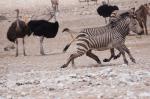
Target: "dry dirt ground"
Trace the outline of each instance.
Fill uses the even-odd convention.
[[[40,2],[40,0],[27,0],[26,2],[31,4],[26,5],[23,0],[14,0],[16,5],[10,0],[6,0],[4,1],[0,1],[0,7],[1,15],[5,16],[8,20],[0,20],[0,34],[1,32],[0,42],[0,99],[150,99],[150,35],[139,38],[135,36],[128,36],[126,42],[126,43],[136,60],[136,64],[132,63],[128,58],[129,62],[128,66],[124,65],[122,57],[116,60],[112,60],[111,62],[107,63],[102,62],[102,65],[97,65],[96,62],[85,56],[81,57],[75,60],[76,66],[74,68],[70,66],[64,69],[60,68],[66,61],[70,54],[74,52],[76,47],[74,43],[66,53],[62,53],[62,50],[66,44],[71,40],[70,36],[66,33],[61,32],[63,28],[68,27],[74,30],[74,31],[78,31],[83,28],[90,27],[100,26],[105,25],[103,18],[96,14],[96,10],[97,6],[92,1],[88,7],[86,3],[79,4],[76,0],[60,0],[60,11],[57,17],[60,24],[60,28],[58,34],[56,38],[50,39],[45,39],[44,44],[44,48],[47,55],[43,56],[39,55],[39,38],[32,36],[26,38],[26,49],[28,56],[22,56],[22,44],[20,39],[19,46],[20,56],[15,58],[15,50],[8,51],[4,51],[4,47],[11,44],[6,38],[6,34],[9,27],[15,16],[14,9],[19,8],[21,9],[21,16],[26,15],[31,15],[41,13],[46,10],[49,1],[47,0]],[[147,0],[136,0],[139,2],[135,2],[135,0],[111,0],[111,3],[116,4],[122,9],[127,9],[134,6],[138,7],[142,4],[149,1]],[[110,56],[109,51],[104,51],[100,52],[94,52],[101,60],[105,58]],[[150,27],[150,23],[148,18],[148,27]],[[99,0],[99,5],[101,1]],[[17,5],[17,3],[22,5]]]

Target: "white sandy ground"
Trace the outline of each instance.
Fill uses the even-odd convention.
[[[76,66],[72,68],[70,64],[65,70],[60,68],[66,61],[70,54],[75,51],[75,45],[74,43],[66,53],[62,53],[62,50],[71,38],[67,33],[63,33],[61,32],[63,28],[68,27],[76,31],[86,27],[91,27],[100,26],[104,25],[104,19],[96,14],[96,8],[100,5],[95,5],[92,1],[89,6],[89,8],[86,3],[79,4],[78,0],[60,0],[60,11],[57,18],[60,24],[60,28],[58,34],[56,38],[50,39],[45,39],[44,44],[45,51],[47,55],[42,57],[39,53],[39,38],[32,36],[26,39],[26,48],[28,56],[22,56],[22,47],[21,38],[19,41],[19,50],[21,55],[19,57],[15,57],[15,49],[8,52],[4,51],[4,47],[5,47],[11,43],[6,39],[6,35],[8,28],[13,20],[15,20],[15,16],[14,9],[18,8],[21,9],[21,16],[25,15],[30,16],[34,14],[42,14],[50,4],[50,0],[5,0],[0,2],[0,15],[6,16],[7,20],[0,20],[0,34],[1,32],[0,42],[0,99],[150,99],[150,36],[142,36],[142,38],[136,38],[136,36],[128,36],[126,42],[126,43],[136,60],[136,64],[132,63],[128,57],[129,65],[127,66],[123,64],[122,57],[116,60],[112,60],[111,62],[107,63],[102,63],[102,65],[97,65],[96,62],[85,56],[85,55],[75,60]],[[146,0],[138,0],[137,4],[135,0],[111,0],[111,4],[117,4],[122,10],[130,8],[134,6],[139,7],[139,5],[150,1]],[[105,58],[110,56],[109,51],[105,51],[101,52],[94,52],[101,60]],[[148,19],[148,27],[150,27],[149,17]],[[98,0],[99,4],[102,1]]]

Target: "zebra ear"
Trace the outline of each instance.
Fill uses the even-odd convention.
[[[131,8],[130,12],[129,12],[131,17],[135,18],[136,16],[135,7]]]

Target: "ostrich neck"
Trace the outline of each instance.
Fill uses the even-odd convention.
[[[16,26],[17,30],[20,30],[19,21],[19,12],[17,12],[17,18],[16,16],[17,21],[16,19],[17,24],[17,28]]]
[[[54,22],[56,22],[56,12],[54,12],[54,17],[53,15],[54,19]]]

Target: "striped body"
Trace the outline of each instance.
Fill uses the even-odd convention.
[[[86,28],[80,31],[79,34],[80,35],[84,34],[86,36],[95,36],[100,35],[106,32],[107,32],[107,30],[111,29],[111,25],[109,23],[108,25],[100,27],[90,28]]]
[[[127,52],[130,57],[130,60],[131,58],[132,62],[135,62],[135,60],[130,53],[130,52],[126,46],[125,47],[125,43],[124,45],[125,39],[128,34],[130,30],[136,33],[140,33],[140,30],[138,30],[139,24],[134,22],[138,22],[133,18],[132,19],[130,15],[129,17],[129,13],[124,13],[117,21],[112,24],[113,26],[114,27],[108,26],[102,28],[102,29],[104,28],[103,32],[105,30],[105,33],[102,34],[98,36],[99,35],[93,36],[81,36],[81,32],[76,38],[77,42],[77,52],[71,55],[68,60],[67,63],[62,66],[62,68],[64,68],[68,66],[70,62],[74,63],[74,59],[81,56],[85,54],[96,61],[98,62],[96,63],[101,63],[99,59],[95,54],[91,53],[92,50],[96,50],[101,51],[109,49],[115,48],[119,50],[123,56],[123,57],[125,64],[129,64],[128,63],[125,56],[125,52]],[[83,34],[87,34],[89,35],[93,33],[95,34],[98,33],[103,33],[101,32],[96,32],[98,31],[98,27],[97,29],[93,29],[93,31],[89,32],[84,32],[87,30],[82,31]],[[92,30],[91,28],[90,30]]]
[[[126,19],[122,20],[118,25],[117,23],[117,26],[111,29],[107,29],[104,33],[99,36],[98,35],[92,36],[79,37],[77,41],[78,48],[77,48],[79,53],[79,51],[83,52],[85,52],[81,54],[83,54],[87,52],[89,50],[96,50],[101,51],[113,48],[116,48],[118,45],[123,44],[124,44],[125,38],[125,37],[129,32],[129,27],[128,29],[129,21]],[[101,32],[94,32],[97,33],[103,33]],[[124,24],[125,21],[128,24]],[[90,33],[89,31],[88,33]],[[84,45],[86,46],[83,46]]]
[[[108,25],[99,27],[89,28],[85,28],[80,31],[78,37],[81,37],[79,36],[84,34],[84,36],[100,36],[105,33],[109,33],[109,32],[113,33],[112,30],[113,27],[121,25],[121,23],[117,23],[116,25],[115,21],[119,21],[121,19],[117,18],[117,16],[113,17],[110,17],[110,21]]]
[[[112,27],[108,25],[100,28],[92,28],[84,29],[84,32],[80,33],[80,34],[84,34],[87,36],[81,36],[79,35],[77,41],[77,45],[80,45],[82,44],[79,43],[82,43],[86,45],[86,48],[84,48],[83,47],[82,45],[81,48],[80,48],[79,47],[81,46],[78,46],[78,50],[79,49],[81,49],[83,53],[83,49],[86,50],[84,52],[88,51],[89,50],[96,50],[101,51],[113,48],[115,48],[117,45],[124,44],[126,34],[127,35],[128,35],[130,28],[129,30],[129,25],[130,21],[128,17],[124,18],[126,19],[123,19],[119,22],[118,23],[115,27],[111,28]]]

